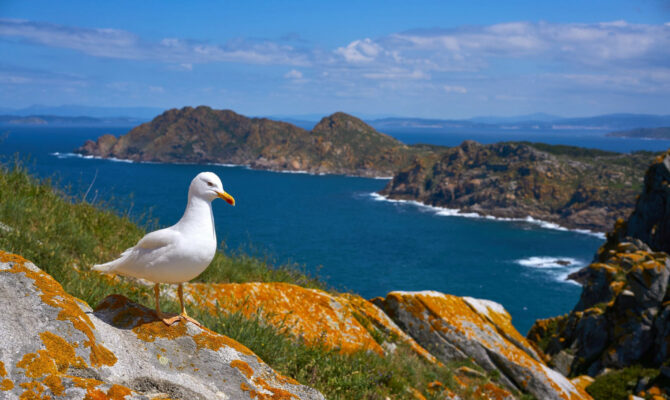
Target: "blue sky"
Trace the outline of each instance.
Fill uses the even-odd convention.
[[[0,107],[26,107],[34,104],[57,105],[178,107],[203,104],[218,108],[229,108],[248,115],[325,115],[339,110],[363,116],[409,116],[443,118],[463,118],[481,115],[514,115],[541,112],[573,117],[618,112],[670,114],[670,2],[658,0],[560,1],[347,1],[327,2],[287,1],[62,1],[0,0]]]

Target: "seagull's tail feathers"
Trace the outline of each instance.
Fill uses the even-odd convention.
[[[93,270],[105,273],[111,273],[116,270],[119,266],[123,265],[132,248],[125,251],[121,255],[118,259],[105,263],[101,264],[97,264],[92,267],[92,271]]]

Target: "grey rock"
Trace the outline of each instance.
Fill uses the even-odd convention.
[[[546,399],[555,399],[590,398],[587,394],[576,387],[566,378],[558,372],[549,368],[542,361],[535,358],[535,351],[531,347],[513,327],[509,315],[499,304],[484,300],[462,298],[431,291],[423,292],[390,292],[384,301],[377,301],[396,323],[421,345],[443,362],[471,359],[488,372],[500,371],[499,382],[509,388],[529,393],[537,398]]]

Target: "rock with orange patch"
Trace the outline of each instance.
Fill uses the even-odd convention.
[[[89,314],[93,311],[83,302],[67,294],[53,278],[23,258],[0,251],[0,321],[0,398],[28,398],[83,399],[91,396],[95,389],[110,399],[142,399],[147,398],[124,386],[111,383],[95,380],[96,384],[81,388],[77,384],[78,376],[99,376],[102,367],[114,366],[117,360],[95,328],[95,317]]]
[[[0,292],[5,295],[0,301],[0,370],[0,398],[102,399],[125,400],[154,398],[226,399],[272,398],[277,399],[324,399],[319,392],[278,374],[248,349],[234,340],[188,323],[181,322],[169,327],[156,319],[152,310],[133,303],[121,296],[109,296],[94,311],[83,302],[67,294],[53,278],[22,258],[0,252]]]
[[[196,307],[203,307],[212,313],[223,312],[240,312],[248,317],[257,315],[267,323],[286,329],[309,344],[318,344],[337,349],[344,353],[352,353],[358,351],[371,351],[381,355],[385,352],[363,325],[355,318],[347,301],[317,289],[309,289],[286,283],[245,283],[241,284],[189,284],[185,289],[186,296]]]
[[[500,383],[510,388],[531,394],[540,399],[589,399],[590,395],[575,386],[567,379],[552,369],[548,368],[524,338],[514,330],[508,315],[501,306],[495,303],[474,299],[466,299],[431,291],[422,292],[390,292],[381,305],[392,319],[421,345],[442,361],[461,360],[471,359],[487,371],[500,371]]]
[[[370,326],[366,329],[375,329],[381,332],[387,338],[389,343],[399,342],[407,344],[415,352],[429,361],[434,363],[438,362],[436,358],[421,346],[410,336],[400,329],[397,325],[388,315],[372,302],[368,301],[357,295],[351,294],[343,294],[338,296],[338,300],[351,309],[352,313],[356,313],[358,317],[368,321]],[[392,348],[392,346],[386,346],[385,348]]]

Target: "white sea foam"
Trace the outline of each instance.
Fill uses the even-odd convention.
[[[60,159],[69,158],[76,158],[93,159],[108,160],[113,162],[134,163],[134,161],[125,159],[121,159],[113,157],[104,158],[102,157],[90,155],[85,155],[74,153],[63,153],[55,152],[49,154],[55,156]]]
[[[578,283],[567,279],[568,275],[581,269],[586,263],[577,259],[569,257],[534,256],[513,261],[519,265],[529,268],[538,269],[552,277],[553,279],[561,282],[579,285]]]
[[[536,219],[530,216],[523,218],[511,218],[497,217],[489,215],[481,215],[476,213],[464,212],[458,209],[447,208],[428,205],[422,203],[414,200],[407,200],[391,199],[378,193],[371,193],[370,196],[376,201],[384,201],[394,203],[401,203],[410,204],[425,210],[429,210],[434,212],[440,216],[487,219],[500,221],[523,222],[539,226],[546,229],[575,232],[595,236],[605,240],[605,234],[600,232],[595,232],[584,229],[569,229],[561,226],[555,223]]]

